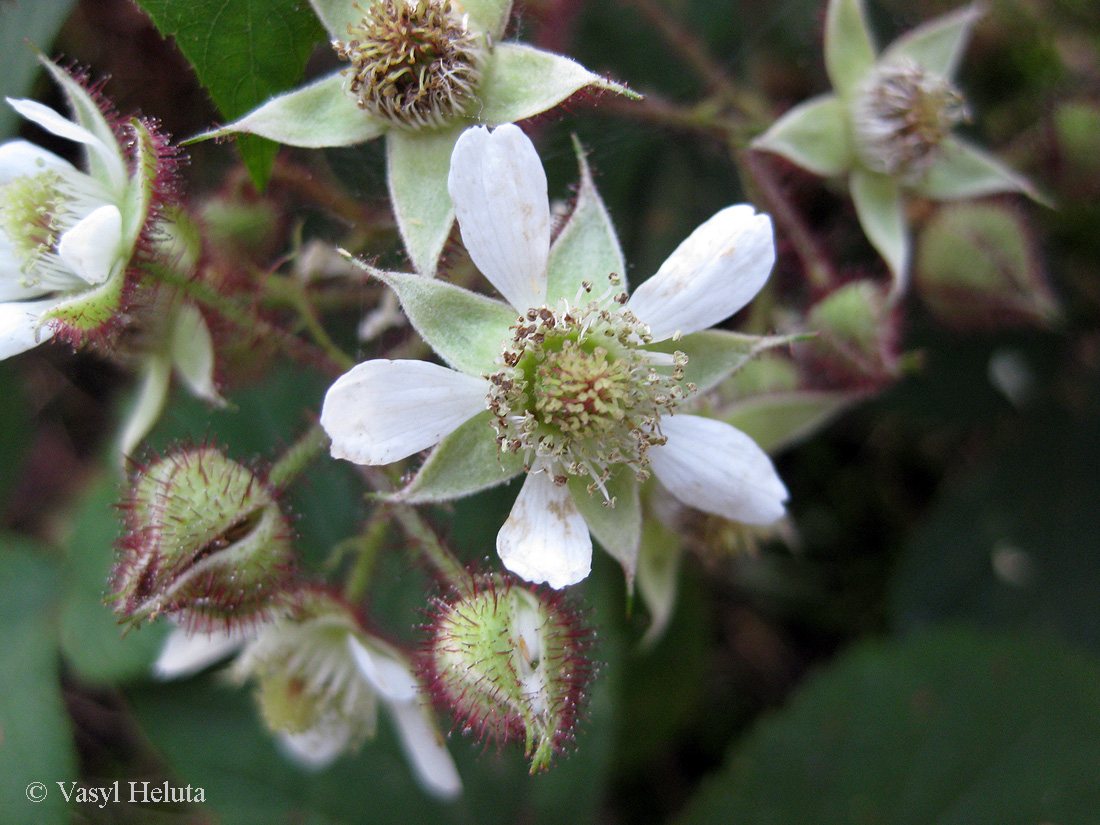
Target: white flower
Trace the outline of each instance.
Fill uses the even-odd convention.
[[[695,230],[655,274],[628,298],[622,287],[623,264],[617,241],[582,159],[582,188],[575,211],[552,245],[546,179],[534,147],[517,126],[469,129],[457,140],[448,183],[464,242],[475,264],[507,301],[506,305],[439,282],[391,273],[375,273],[396,289],[411,322],[453,369],[419,361],[367,361],[336,380],[326,397],[320,421],[332,439],[332,455],[364,464],[386,464],[442,442],[400,498],[413,502],[455,497],[526,471],[528,476],[496,542],[504,566],[526,580],[559,588],[581,581],[591,569],[591,530],[632,576],[640,530],[637,484],[652,472],[678,499],[703,510],[748,523],[768,523],[783,515],[787,493],[767,455],[741,432],[721,422],[679,413],[684,398],[717,382],[737,366],[760,340],[706,329],[741,309],[765,283],[774,259],[770,220],[747,205],[728,206]]]
[[[363,633],[347,610],[325,596],[307,597],[303,614],[279,618],[260,625],[193,633],[177,628],[168,637],[154,666],[154,674],[163,679],[187,677],[239,651],[230,671],[238,680],[253,679],[257,684],[257,699],[265,720],[286,756],[304,768],[321,771],[343,754],[357,749],[374,731],[379,700],[391,716],[404,751],[424,789],[440,799],[452,799],[462,792],[461,780],[434,721],[429,702],[403,656],[386,643]]]
[[[76,122],[33,100],[6,99],[8,104],[24,117],[53,134],[83,145],[86,153],[87,173],[48,151],[21,139],[0,144],[0,358],[11,357],[59,333],[74,343],[110,325],[123,298],[126,271],[150,214],[158,159],[156,142],[144,124],[133,122],[137,161],[132,174],[112,129],[93,98],[72,77],[48,61],[42,61],[66,93],[75,113]]]

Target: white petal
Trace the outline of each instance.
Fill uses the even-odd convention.
[[[116,185],[125,179],[125,173],[117,148],[108,146],[93,133],[73,121],[66,118],[51,108],[32,100],[6,98],[7,102],[22,116],[50,132],[61,137],[86,145],[101,158],[111,178],[111,184]]]
[[[394,719],[402,746],[423,787],[436,797],[444,800],[456,798],[462,792],[462,783],[452,759],[426,708],[419,701],[390,703],[386,704]]]
[[[392,657],[376,649],[372,651],[352,635],[348,635],[348,645],[359,669],[374,690],[385,700],[393,702],[406,702],[415,699],[419,692],[419,685],[406,666]]]
[[[468,419],[486,408],[487,381],[424,361],[373,360],[359,364],[337,380],[326,394],[321,414],[321,424],[332,440],[331,454],[364,465],[388,464],[434,445]]]
[[[49,325],[40,326],[42,314],[54,306],[57,301],[50,299],[41,301],[0,303],[0,361],[30,349],[53,336]]]
[[[119,259],[122,234],[122,215],[115,205],[104,205],[94,210],[61,236],[57,251],[61,260],[86,282],[92,285],[99,285],[107,280]]]
[[[20,177],[36,175],[47,170],[69,173],[77,171],[71,164],[51,152],[24,140],[13,140],[0,145],[0,185],[5,185]]]
[[[651,449],[649,453],[651,468],[663,485],[684,504],[730,519],[749,524],[768,524],[782,517],[788,494],[769,457],[749,436],[723,422],[691,415],[674,415],[661,419],[661,429],[668,440],[665,445]]]
[[[289,733],[281,730],[277,735],[277,741],[286,755],[299,766],[314,771],[318,771],[328,766],[347,749],[350,738],[350,729],[346,726],[324,725],[308,729],[299,733]]]
[[[529,473],[506,522],[497,535],[497,551],[505,567],[522,578],[533,583],[546,582],[556,590],[577,583],[587,576],[591,568],[592,545],[587,526],[574,501],[567,485],[557,486],[548,472]]]
[[[746,305],[763,286],[771,270],[775,256],[771,222],[767,215],[756,215],[752,206],[743,204],[725,208],[703,223],[676,249],[655,274],[635,291],[627,305],[649,328],[656,341],[665,340],[678,331],[686,335],[709,327],[725,319]]]
[[[168,636],[153,667],[154,675],[160,679],[172,679],[190,676],[227,657],[243,646],[247,638],[245,633],[241,631],[215,630],[208,633],[189,633],[181,628],[175,628]]]
[[[513,307],[521,311],[542,305],[546,300],[546,268],[550,239],[550,224],[546,177],[534,146],[519,128],[512,124],[504,124],[491,131],[484,127],[472,127],[461,134],[452,154],[448,185],[464,243],[477,267]]]

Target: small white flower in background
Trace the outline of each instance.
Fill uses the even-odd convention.
[[[0,358],[11,357],[55,336],[77,345],[115,333],[134,288],[130,262],[146,240],[159,215],[159,208],[171,167],[171,150],[150,123],[134,119],[115,130],[102,109],[99,100],[65,71],[45,59],[41,61],[64,91],[74,113],[74,121],[37,102],[7,98],[7,103],[25,118],[53,134],[82,145],[86,153],[86,172],[42,148],[21,139],[0,144]],[[122,133],[129,148],[124,152],[119,140]]]
[[[422,361],[367,361],[338,379],[326,395],[320,421],[332,439],[332,455],[363,464],[387,464],[439,444],[399,499],[414,503],[458,497],[526,472],[527,478],[496,542],[504,566],[524,579],[560,588],[583,580],[591,568],[591,531],[634,577],[641,526],[638,484],[653,473],[675,496],[694,507],[748,523],[768,523],[782,516],[787,493],[768,456],[741,432],[719,421],[680,413],[686,398],[721,381],[754,353],[781,341],[706,329],[740,310],[762,287],[775,260],[770,221],[747,205],[727,207],[700,226],[649,280],[627,297],[622,277],[625,266],[610,220],[581,156],[582,183],[576,207],[552,244],[546,178],[534,147],[517,126],[466,130],[455,146],[448,183],[465,244],[478,268],[506,299],[506,304],[442,282],[396,273],[373,272],[396,290],[412,325],[453,369]]]
[[[462,783],[437,727],[428,700],[404,656],[388,644],[363,632],[353,614],[342,603],[322,593],[308,593],[291,613],[262,624],[193,633],[177,628],[167,639],[153,671],[161,679],[187,677],[239,651],[229,670],[236,681],[254,681],[260,713],[288,757],[306,769],[321,770],[345,753],[355,751],[374,733],[379,701],[391,716],[403,749],[423,789],[440,799],[453,799],[461,793]]]

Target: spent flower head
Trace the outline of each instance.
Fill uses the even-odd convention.
[[[783,514],[786,491],[767,456],[742,433],[717,421],[682,413],[685,400],[723,379],[756,352],[780,341],[705,329],[741,309],[766,282],[774,257],[770,220],[746,205],[725,208],[698,228],[648,281],[628,296],[622,277],[625,265],[609,218],[582,157],[582,182],[576,207],[552,244],[545,174],[532,144],[517,126],[503,125],[493,131],[475,126],[456,142],[449,183],[464,241],[476,265],[507,301],[493,300],[446,283],[398,273],[374,273],[395,289],[413,326],[452,368],[423,361],[368,360],[341,377],[327,393],[320,421],[332,439],[332,455],[364,464],[386,464],[439,445],[398,499],[414,503],[458,497],[527,473],[520,494],[496,541],[504,565],[522,578],[560,588],[583,580],[591,566],[591,531],[633,577],[640,530],[639,483],[653,473],[675,496],[695,507],[753,523],[768,523]]]
[[[510,16],[512,0],[310,0],[346,67],[299,89],[277,96],[241,119],[203,137],[242,133],[256,134],[290,145],[311,148],[352,145],[385,135],[390,196],[401,235],[415,270],[431,275],[453,224],[454,212],[447,190],[448,165],[454,144],[462,130],[474,123],[492,125],[514,122],[546,111],[587,86],[631,95],[630,91],[562,56],[501,39]]]
[[[780,155],[814,173],[830,177],[846,177],[861,226],[894,275],[894,297],[905,289],[910,257],[910,244],[905,213],[905,192],[912,192],[936,200],[952,200],[1005,192],[1021,192],[1037,197],[1030,184],[986,153],[952,134],[952,128],[969,115],[962,94],[952,81],[972,26],[982,12],[977,3],[920,25],[877,54],[861,0],[830,0],[826,17],[825,64],[834,92],[815,97],[793,108],[754,141],[753,147]]]
[[[7,102],[23,117],[55,135],[82,145],[85,150],[85,170],[79,169],[62,158],[22,139],[0,144],[0,358],[10,357],[55,336],[76,346],[91,341],[108,341],[122,326],[138,285],[137,261],[150,254],[163,206],[175,183],[176,153],[152,122],[135,118],[125,121],[116,117],[97,90],[43,57],[42,62],[64,93],[73,112],[74,121],[33,100],[7,98]]]

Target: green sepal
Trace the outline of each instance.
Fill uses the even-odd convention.
[[[518,317],[514,309],[503,303],[449,283],[413,274],[385,272],[364,268],[395,290],[406,315],[417,332],[447,364],[459,371],[471,375],[480,376],[500,371],[494,360],[501,354],[503,344],[509,337],[509,327],[517,322]]]
[[[361,23],[364,16],[364,8],[370,8],[369,0],[361,5],[355,0],[310,0],[310,4],[328,33],[333,39],[343,39],[348,37],[348,26]]]
[[[857,392],[800,390],[752,397],[739,401],[724,409],[718,417],[751,437],[765,452],[776,453],[814,434],[840,414],[865,396]]]
[[[595,187],[584,153],[575,138],[574,143],[580,170],[580,186],[574,209],[550,249],[547,266],[548,275],[547,292],[548,303],[553,304],[562,297],[574,303],[583,281],[590,281],[597,296],[606,289],[606,276],[615,273],[625,278],[626,264],[609,214]]]
[[[823,177],[834,177],[846,174],[854,166],[855,158],[846,105],[836,94],[826,94],[805,101],[787,112],[764,133],[753,141],[752,148],[777,154],[805,169]]]
[[[770,349],[789,344],[799,339],[798,335],[772,336],[757,336],[716,329],[708,329],[685,336],[677,340],[670,339],[646,346],[647,350],[669,353],[682,352],[688,357],[683,383],[695,385],[700,393],[707,391],[736,371],[755,356]]]
[[[137,393],[119,436],[119,454],[124,457],[131,456],[159,418],[166,402],[170,385],[171,365],[168,358],[160,354],[155,354],[147,359],[144,365]]]
[[[933,19],[909,31],[886,48],[880,58],[881,63],[891,63],[906,59],[913,60],[928,72],[946,78],[954,75],[963,54],[970,31],[974,23],[983,14],[979,5],[971,5]]]
[[[863,79],[874,67],[876,60],[876,51],[861,0],[830,0],[826,15],[824,50],[826,69],[834,90],[845,100],[852,96]]]
[[[648,517],[643,520],[638,561],[637,580],[638,590],[650,614],[650,624],[639,643],[639,648],[645,650],[651,648],[663,635],[674,613],[677,599],[681,564],[684,553],[683,546],[680,538],[655,517]]]
[[[91,334],[111,323],[120,310],[123,287],[126,281],[124,265],[116,265],[115,269],[107,281],[96,287],[84,290],[58,302],[42,316],[43,323],[55,321],[68,328],[84,334]]]
[[[425,276],[434,275],[439,256],[449,236],[454,219],[454,209],[447,187],[450,159],[456,142],[465,125],[461,124],[443,130],[416,132],[394,129],[387,135],[387,161],[389,192],[398,227],[414,269]]]
[[[345,90],[343,76],[337,72],[299,88],[272,98],[238,120],[220,128],[203,133],[184,142],[189,143],[241,133],[257,135],[288,145],[307,148],[318,148],[354,145],[377,137],[389,128],[389,124],[359,108],[356,99]]]
[[[122,216],[122,230],[121,235],[127,254],[131,254],[149,218],[153,195],[153,190],[158,172],[158,158],[151,135],[143,122],[135,119],[130,122],[136,141],[135,162],[125,200],[119,205]]]
[[[214,383],[215,355],[213,338],[204,317],[196,306],[181,302],[175,309],[170,336],[170,353],[174,370],[192,394],[211,403],[222,405],[226,403],[218,392]]]
[[[1007,168],[991,155],[955,137],[948,137],[941,146],[941,156],[928,171],[924,179],[913,191],[935,200],[957,200],[980,197],[997,193],[1020,192],[1045,205],[1050,205],[1049,201],[1023,176]]]
[[[506,482],[523,471],[523,456],[519,454],[502,453],[496,444],[491,412],[487,410],[470,419],[450,434],[433,450],[409,485],[386,498],[408,504],[430,503],[463,497]]]
[[[116,163],[111,169],[91,146],[85,146],[85,157],[90,175],[101,182],[109,180],[114,195],[120,195],[125,187],[124,171],[126,163],[117,138],[98,105],[85,88],[68,73],[40,53],[39,60],[62,89],[72,109],[76,122],[100,140],[109,152],[114,152]]]
[[[477,114],[482,122],[493,125],[518,121],[548,110],[586,86],[595,86],[634,98],[640,97],[625,87],[589,71],[574,60],[517,43],[500,43],[495,46],[479,91],[482,107]]]
[[[860,223],[868,239],[886,262],[893,276],[894,282],[892,293],[896,295],[904,292],[908,280],[909,237],[902,194],[898,184],[889,176],[857,167],[853,172],[850,181],[850,190]]]
[[[622,566],[629,593],[633,591],[637,567],[642,525],[639,486],[634,473],[628,466],[618,466],[606,483],[607,494],[615,503],[610,507],[599,488],[590,493],[587,488],[593,483],[589,476],[570,476],[568,484],[575,502],[591,533],[605,550]]]
[[[473,27],[485,32],[495,41],[501,37],[507,25],[513,4],[512,0],[460,0],[459,7],[468,15]]]

